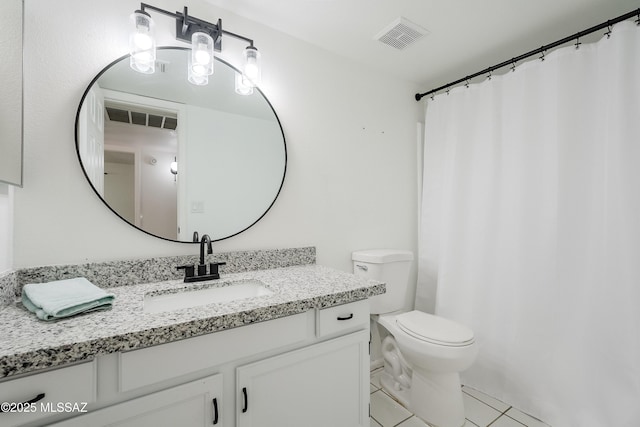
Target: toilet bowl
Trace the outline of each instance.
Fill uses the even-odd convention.
[[[384,282],[386,286],[386,293],[370,299],[372,318],[389,334],[382,341],[384,368],[380,378],[383,389],[419,417],[431,425],[438,427],[461,427],[465,422],[462,393],[459,373],[471,366],[477,355],[477,348],[472,330],[465,326],[444,318],[415,310],[403,312],[402,308],[406,305],[409,288],[408,280],[413,254],[409,251],[381,249],[353,252],[354,273]]]
[[[393,397],[408,409],[410,402],[411,380],[413,374],[413,370],[400,351],[396,342],[393,336],[390,335],[383,339],[382,348],[382,354],[384,362],[384,371],[378,376],[383,389],[388,391],[393,390]]]
[[[473,333],[469,328],[449,320],[418,311],[378,316],[378,321],[391,335],[385,338],[388,346],[390,340],[394,340],[400,353],[412,371],[410,387],[398,385],[395,378],[390,378],[386,366],[389,355],[385,356],[385,375],[380,379],[384,389],[413,412],[417,416],[437,427],[461,427],[465,422],[464,410],[459,373],[471,366],[477,355],[477,347],[475,343]]]

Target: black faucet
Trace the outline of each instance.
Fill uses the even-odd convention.
[[[198,267],[198,276],[207,275],[206,271],[205,256],[205,243],[207,246],[207,253],[212,254],[213,252],[212,247],[212,243],[209,234],[204,234],[200,241],[200,261]]]
[[[219,279],[220,277],[218,270],[219,265],[226,265],[226,262],[214,262],[209,264],[209,271],[207,274],[207,266],[205,262],[205,244],[207,247],[207,254],[213,254],[212,243],[209,235],[204,234],[200,241],[200,256],[199,263],[197,267],[197,274],[195,274],[195,267],[193,264],[189,265],[178,266],[177,269],[185,269],[185,275],[184,282],[190,282]],[[194,238],[197,236],[194,232]]]

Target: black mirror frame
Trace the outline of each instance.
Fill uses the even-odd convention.
[[[89,91],[101,76],[113,66],[118,63],[130,57],[131,55],[127,54],[118,58],[110,63],[97,74],[91,81],[85,90],[80,100],[76,114],[75,125],[75,146],[77,157],[83,173],[87,181],[98,198],[117,216],[132,227],[146,234],[166,241],[191,244],[197,242],[189,241],[174,240],[151,233],[133,224],[124,218],[110,206],[104,198],[99,193],[91,181],[86,171],[80,154],[79,141],[79,121],[81,109]],[[286,139],[281,122],[273,106],[269,100],[259,88],[255,86],[254,91],[257,91],[264,99],[271,109],[276,119],[282,135],[284,150],[284,167],[282,180],[273,200],[264,212],[252,223],[245,228],[239,231],[224,237],[212,239],[212,242],[228,239],[242,233],[252,227],[262,219],[272,207],[275,203],[283,187],[286,175],[288,158],[287,151]],[[163,46],[156,49],[161,50],[170,49],[185,50],[190,50],[190,48],[174,46]],[[236,72],[241,72],[237,68],[222,59],[215,57],[215,60],[220,62],[226,65]]]

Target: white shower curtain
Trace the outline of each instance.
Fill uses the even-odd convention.
[[[564,48],[518,66],[516,70],[469,87],[460,87],[428,101],[425,126],[424,174],[418,284],[416,307],[466,324],[474,330],[480,353],[475,364],[461,376],[464,384],[479,389],[557,427],[640,427],[640,29],[632,22],[617,23],[610,38],[576,48]]]

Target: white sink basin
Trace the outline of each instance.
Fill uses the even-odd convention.
[[[230,283],[222,283],[216,286],[200,289],[192,289],[187,288],[179,292],[162,294],[145,295],[144,300],[144,311],[150,313],[155,313],[205,305],[215,303],[221,303],[255,297],[272,295],[274,293],[264,286],[262,282],[255,280],[248,280]]]

